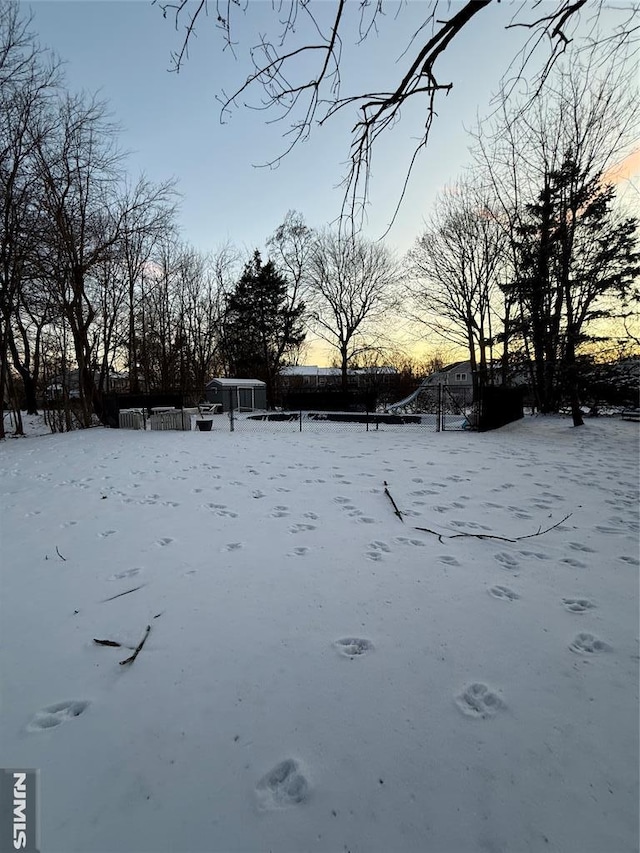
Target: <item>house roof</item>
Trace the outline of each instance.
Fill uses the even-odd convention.
[[[246,387],[265,386],[265,382],[257,379],[249,378],[215,378],[209,381],[206,386],[207,388],[215,384],[216,385],[224,387]]]

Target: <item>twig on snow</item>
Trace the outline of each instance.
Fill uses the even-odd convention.
[[[128,658],[122,661],[120,661],[120,665],[124,665],[133,663],[144,645],[149,634],[151,629],[151,625],[148,625],[146,629],[145,633],[141,641],[134,651],[132,655]]]
[[[122,644],[118,642],[109,640],[103,640],[94,638],[93,641],[94,643],[102,646],[117,647],[122,647]]]
[[[138,590],[144,586],[143,584],[136,587],[123,592],[108,598],[101,602],[104,603],[118,598]]]
[[[436,532],[428,528],[420,527],[415,527],[416,530],[427,532],[438,537],[439,541],[442,543],[444,538],[449,539],[462,538],[464,537],[469,538],[498,540],[513,543],[545,534],[558,527],[572,515],[571,512],[559,521],[544,530],[540,528],[534,533],[524,535],[513,538],[492,534],[487,534],[469,533],[463,532],[450,535]]]
[[[66,561],[66,559],[59,551],[58,546],[56,546],[56,552],[59,557],[64,561]]]
[[[384,492],[388,497],[392,504],[394,509],[394,512],[404,524],[404,518],[395,501],[388,489],[388,483],[384,480],[384,485],[385,487]]]

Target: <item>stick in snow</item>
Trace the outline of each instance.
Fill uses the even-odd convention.
[[[149,634],[151,629],[149,624],[146,629],[145,633],[141,641],[134,651],[132,655],[128,658],[122,661],[120,661],[120,665],[124,665],[128,664],[133,663],[144,645]]]
[[[513,538],[492,534],[459,533],[453,534],[442,534],[427,528],[421,527],[415,527],[414,529],[421,531],[430,533],[438,537],[439,541],[442,543],[444,538],[449,539],[460,538],[493,539],[513,543],[545,534],[558,527],[573,514],[569,513],[563,518],[555,524],[543,530],[540,527],[537,532]]]
[[[60,558],[64,561],[66,561],[66,559],[59,551],[57,545],[56,547],[56,552]]]
[[[384,492],[388,497],[392,504],[394,508],[394,512],[404,524],[404,519],[402,514],[394,500],[388,489],[388,483],[384,480],[384,485],[385,487]]]
[[[93,641],[94,643],[102,646],[117,647],[122,647],[122,644],[118,642],[109,640],[103,640],[94,638]]]
[[[144,584],[113,596],[102,601],[104,603],[115,599],[133,592],[138,590],[144,586]]]

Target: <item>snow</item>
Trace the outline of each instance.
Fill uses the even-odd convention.
[[[315,851],[363,853],[522,851],[621,853],[638,848],[638,426],[599,418],[576,430],[566,418],[529,418],[489,434],[359,429],[281,433],[262,423],[253,431],[161,432],[102,429],[5,441],[1,445],[3,767],[40,767],[42,849],[48,853]],[[453,535],[482,533],[513,539],[555,526],[545,534],[514,542]],[[148,624],[149,636],[133,664],[119,665],[143,639]],[[93,638],[120,642],[121,648],[95,645]],[[395,516],[384,482],[405,518]]]

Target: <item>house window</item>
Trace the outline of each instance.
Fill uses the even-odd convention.
[[[467,374],[465,373],[456,373],[455,376],[455,381],[462,382],[466,381],[467,379]]]

